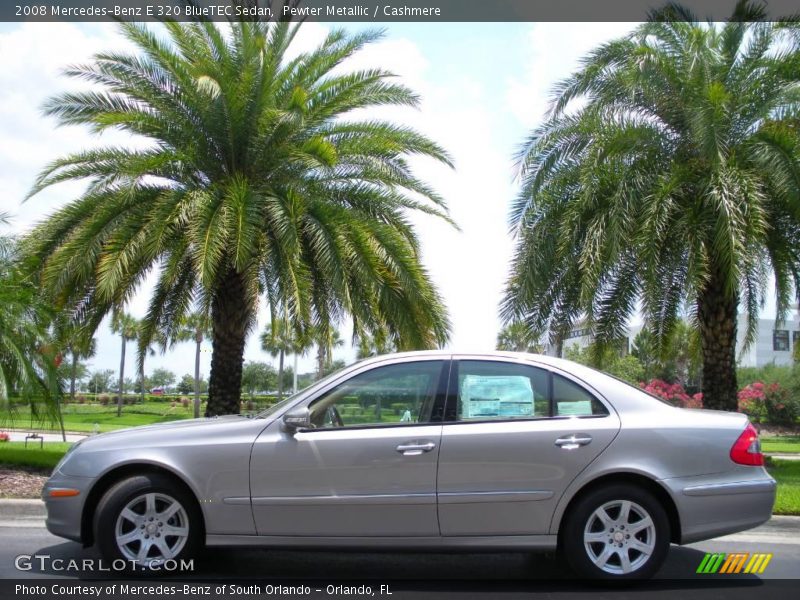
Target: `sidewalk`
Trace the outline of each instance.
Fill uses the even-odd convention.
[[[800,460],[800,453],[785,454],[779,453],[763,453],[768,457],[775,459],[782,460],[796,461]]]

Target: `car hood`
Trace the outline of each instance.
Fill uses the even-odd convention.
[[[89,436],[83,440],[82,445],[88,445],[103,444],[109,442],[113,443],[126,438],[137,438],[141,436],[158,436],[162,434],[173,433],[190,434],[194,431],[208,432],[209,427],[253,420],[239,415],[227,415],[225,416],[174,421],[150,425],[137,426]]]

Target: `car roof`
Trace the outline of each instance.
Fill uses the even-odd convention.
[[[411,358],[415,357],[426,358],[449,358],[453,356],[461,356],[495,358],[509,358],[529,360],[557,367],[568,369],[581,365],[572,361],[543,354],[495,350],[483,351],[452,349],[443,349],[439,350],[427,350],[400,352],[380,355],[363,359],[362,364],[375,361],[376,362],[390,358]]]

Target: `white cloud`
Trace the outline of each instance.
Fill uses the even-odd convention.
[[[622,36],[629,32],[636,25],[631,23],[540,23],[532,26],[528,38],[528,46],[524,50],[523,58],[526,74],[521,78],[511,78],[507,83],[507,100],[510,111],[526,128],[532,128],[540,123],[548,108],[552,86],[579,68],[579,59],[600,44]]]

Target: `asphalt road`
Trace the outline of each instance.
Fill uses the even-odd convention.
[[[742,598],[793,597],[800,588],[800,535],[772,525],[747,533],[683,547],[673,546],[666,562],[654,581],[630,590],[596,590],[574,580],[564,566],[552,555],[516,553],[481,554],[463,553],[379,553],[286,551],[251,549],[208,549],[195,563],[195,571],[175,577],[161,577],[150,582],[217,580],[246,584],[248,580],[281,582],[288,584],[308,583],[317,588],[349,582],[370,584],[376,591],[383,582],[391,587],[392,599],[441,597],[456,598],[530,598],[531,592],[544,592],[547,597],[558,598],[589,596],[596,598],[648,597],[667,598]],[[68,560],[99,559],[95,551],[53,536],[40,526],[4,526],[0,523],[0,579],[24,579],[32,583],[69,579],[74,582],[112,578],[108,575],[40,569],[35,563],[30,571],[18,571],[14,566],[16,556],[35,554]],[[699,575],[694,572],[706,552],[730,552],[770,553],[774,555],[764,575]],[[359,598],[358,593],[341,597]]]

